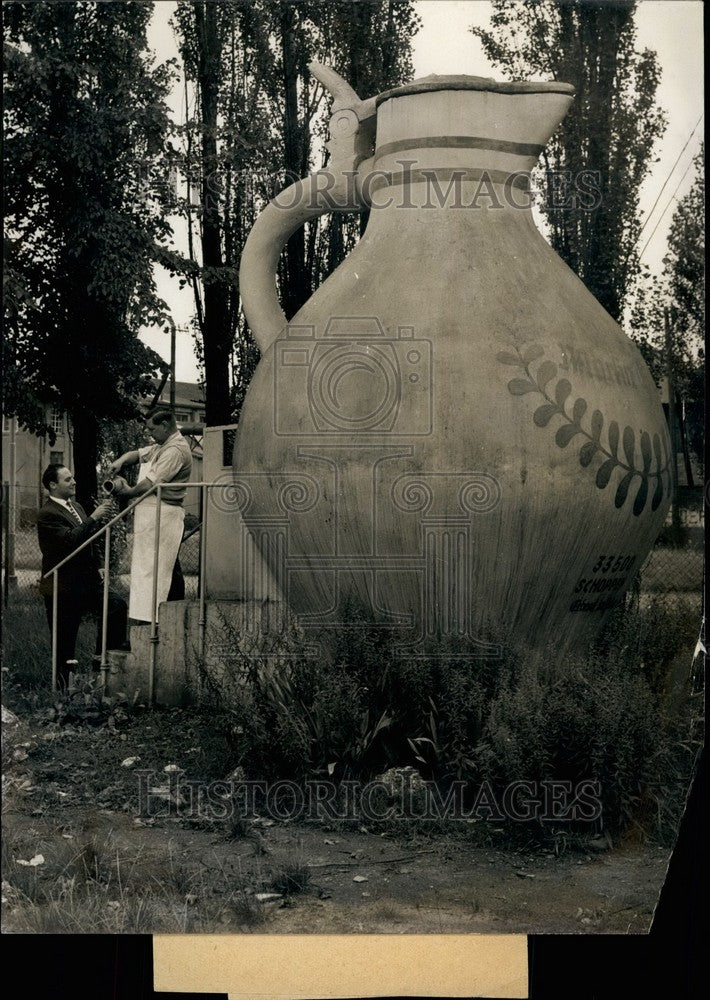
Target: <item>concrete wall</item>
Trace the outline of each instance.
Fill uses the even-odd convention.
[[[203,443],[203,481],[220,484],[208,490],[206,525],[206,596],[212,599],[281,601],[281,595],[275,580],[263,560],[242,518],[239,505],[240,495],[237,475],[226,458],[224,443],[225,436],[236,431],[234,425],[205,428]]]
[[[255,601],[209,601],[205,607],[204,654],[201,648],[200,608],[197,602],[181,601],[162,604],[159,611],[159,630],[154,677],[154,701],[156,705],[183,706],[198,701],[205,675],[223,685],[227,693],[252,655],[260,660],[267,656],[283,655],[289,640],[289,624],[285,607],[281,602]],[[131,702],[136,696],[138,702],[148,704],[151,643],[149,626],[135,626],[130,629],[131,653],[110,653],[109,693],[115,695],[122,691]]]

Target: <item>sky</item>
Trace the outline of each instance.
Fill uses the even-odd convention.
[[[636,16],[638,49],[649,48],[657,52],[662,72],[656,100],[667,111],[668,125],[657,152],[658,159],[641,190],[641,208],[649,219],[638,246],[652,272],[660,275],[670,221],[677,201],[690,189],[694,171],[689,166],[700,145],[704,129],[703,108],[704,85],[703,52],[703,0],[640,0]],[[414,78],[433,74],[463,74],[501,77],[484,56],[480,42],[469,32],[470,26],[487,26],[493,5],[485,0],[421,0],[415,4],[423,24],[413,41]],[[159,0],[148,37],[159,62],[178,55],[169,22],[175,4],[168,0]],[[188,325],[195,307],[189,290],[178,291],[177,281],[161,271],[157,276],[159,294],[167,301],[177,327]],[[177,337],[176,378],[185,381],[196,381],[198,377],[191,334],[179,330]],[[142,339],[169,361],[169,336],[164,332],[152,330],[141,333]],[[169,101],[177,121],[182,111],[182,90],[178,86]],[[177,223],[176,242],[185,242]]]

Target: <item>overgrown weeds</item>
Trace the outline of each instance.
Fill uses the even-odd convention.
[[[125,693],[121,692],[109,695],[104,692],[101,674],[97,672],[91,675],[71,675],[68,687],[55,693],[52,708],[49,713],[49,719],[61,725],[66,724],[99,726],[104,725],[113,730],[126,721],[131,711],[137,708],[137,697],[130,701]]]
[[[391,629],[346,627],[330,642],[326,655],[306,656],[302,638],[293,632],[266,654],[223,619],[221,646],[233,651],[230,666],[217,673],[203,665],[205,706],[229,745],[231,767],[239,766],[250,779],[303,781],[316,778],[370,780],[389,768],[412,767],[446,793],[455,781],[466,785],[465,801],[471,803],[484,783],[499,797],[514,783],[592,783],[601,808],[568,824],[569,834],[637,835],[669,841],[677,828],[701,735],[691,726],[688,678],[697,625],[693,610],[683,603],[671,608],[654,601],[647,606],[626,609],[611,621],[599,643],[582,656],[560,658],[556,651],[501,647],[500,656],[482,657],[477,645],[439,641],[424,655],[406,652],[401,636]],[[551,835],[550,817],[535,815],[538,828]]]
[[[271,888],[276,892],[286,896],[294,895],[306,892],[309,887],[311,879],[311,870],[304,864],[296,862],[285,866],[272,877]]]

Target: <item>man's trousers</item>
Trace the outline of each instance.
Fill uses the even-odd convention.
[[[83,617],[90,615],[98,617],[96,645],[96,655],[101,656],[101,627],[103,600],[103,588],[78,588],[74,590],[59,590],[57,622],[57,687],[67,686],[71,668],[66,662],[76,658],[76,644],[79,627]],[[113,593],[109,593],[107,631],[107,649],[125,649],[127,637],[127,606],[125,601]],[[44,598],[51,639],[53,608],[53,599],[51,595]]]

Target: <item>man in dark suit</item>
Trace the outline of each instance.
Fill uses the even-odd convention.
[[[75,481],[71,471],[62,465],[50,464],[43,474],[42,483],[50,497],[39,513],[37,524],[39,544],[42,555],[42,574],[47,573],[95,533],[112,514],[111,501],[101,502],[89,517],[75,499]],[[85,614],[102,614],[102,586],[99,571],[99,559],[94,545],[89,545],[58,571],[57,648],[57,683],[59,688],[68,684],[70,672],[76,671],[75,647],[81,619]],[[110,593],[108,611],[107,648],[125,648],[127,612],[125,601]],[[51,635],[53,607],[53,575],[40,580],[40,592],[44,599]],[[101,627],[99,623],[95,662],[101,651]]]

